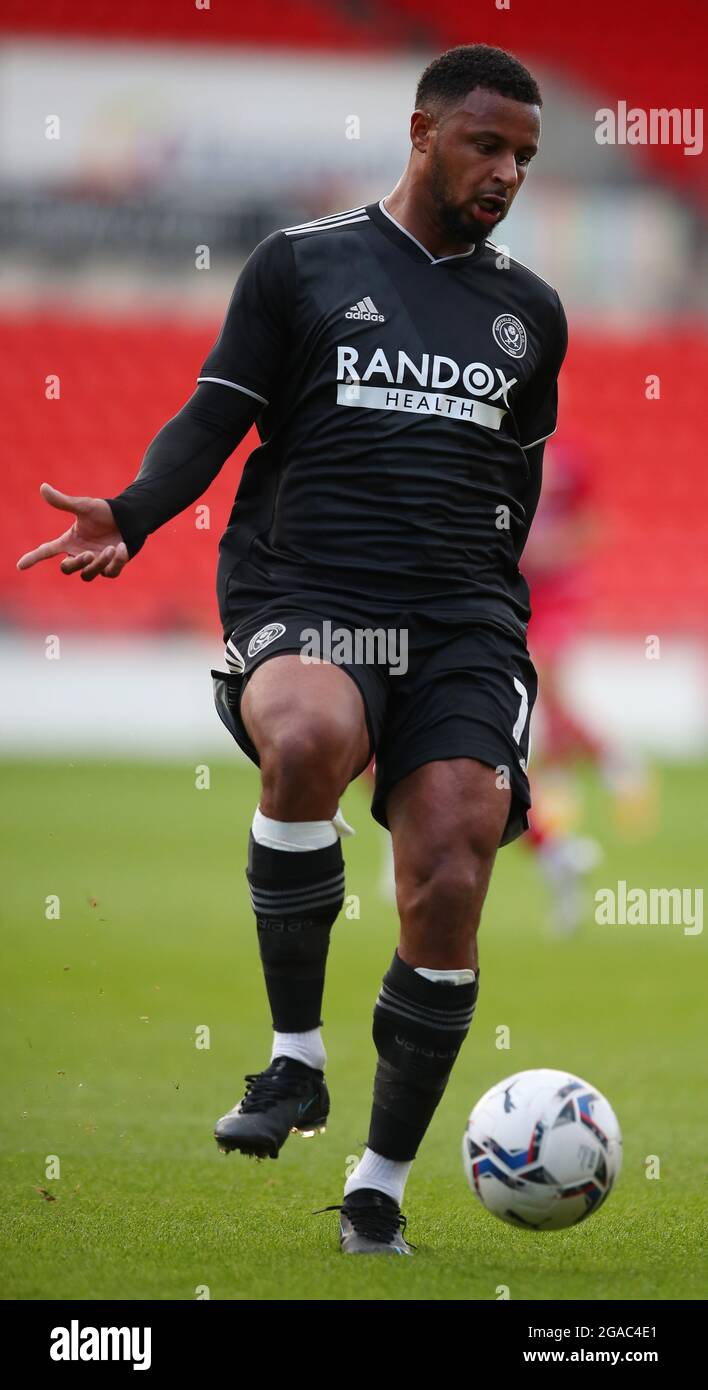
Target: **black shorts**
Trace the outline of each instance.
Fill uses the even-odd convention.
[[[240,700],[250,675],[265,659],[291,651],[340,663],[361,691],[375,764],[375,789],[371,808],[373,817],[387,829],[386,800],[394,785],[426,762],[471,757],[496,769],[507,781],[512,793],[509,818],[500,844],[505,845],[527,830],[531,798],[527,774],[530,718],[537,692],[537,677],[523,638],[495,624],[421,612],[401,611],[371,618],[343,604],[339,613],[324,615],[311,606],[293,606],[291,600],[273,598],[253,615],[238,621],[224,649],[229,671],[212,671],[217,712],[242,750],[258,765],[259,758],[240,717]]]

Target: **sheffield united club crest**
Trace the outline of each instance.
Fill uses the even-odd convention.
[[[498,345],[509,355],[515,358],[520,358],[525,354],[527,346],[527,336],[525,328],[519,319],[511,314],[501,314],[495,320],[492,327],[493,336]]]

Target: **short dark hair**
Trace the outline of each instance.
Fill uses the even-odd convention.
[[[417,110],[434,103],[445,106],[462,99],[474,88],[480,87],[521,102],[541,106],[542,100],[538,84],[523,64],[512,54],[503,49],[479,43],[454,47],[442,53],[427,66],[419,79],[415,101]]]

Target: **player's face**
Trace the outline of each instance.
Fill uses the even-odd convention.
[[[419,150],[425,155],[428,184],[439,224],[457,241],[475,241],[489,234],[507,214],[526,176],[531,161],[538,149],[540,134],[540,110],[536,107],[478,88],[470,92],[460,106],[434,119],[429,116],[421,122]]]

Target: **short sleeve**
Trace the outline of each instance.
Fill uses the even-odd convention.
[[[546,439],[555,432],[557,421],[558,391],[558,376],[568,347],[568,333],[566,317],[560,299],[556,294],[557,315],[549,329],[549,346],[539,369],[525,390],[519,404],[516,414],[521,448],[528,449]]]
[[[241,391],[266,405],[270,403],[275,384],[281,377],[280,368],[289,344],[295,295],[293,250],[283,232],[276,232],[257,246],[242,270],[233,292],[220,334],[204,362],[198,380],[216,382]]]

